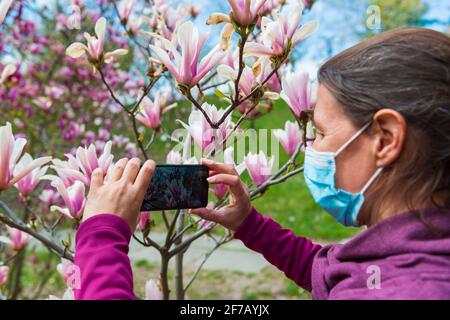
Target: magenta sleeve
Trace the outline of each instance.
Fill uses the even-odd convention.
[[[130,228],[126,221],[119,217],[111,214],[101,214],[90,218],[81,224],[76,234],[75,264],[79,269],[80,278],[79,289],[74,290],[76,300],[128,300],[135,299],[133,288],[133,276],[130,261],[128,256],[129,244],[132,233]]]
[[[240,240],[249,248],[262,254],[268,261],[286,274],[286,276],[293,280],[300,286],[309,291],[311,290],[311,279],[312,263],[317,252],[321,249],[320,245],[312,243],[309,239],[297,236],[290,230],[283,228],[269,217],[264,217],[253,208],[251,212],[235,233],[235,238]]]

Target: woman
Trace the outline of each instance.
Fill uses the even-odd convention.
[[[305,152],[305,181],[317,203],[344,225],[362,225],[369,227],[345,244],[334,244],[322,247],[281,227],[271,219],[261,215],[251,205],[248,191],[232,167],[208,160],[202,162],[211,169],[210,184],[228,184],[231,195],[230,205],[218,210],[202,208],[191,211],[205,219],[217,222],[235,231],[235,236],[248,247],[260,253],[303,288],[311,290],[313,299],[450,299],[450,39],[446,35],[426,29],[406,28],[383,33],[347,50],[325,63],[318,72],[319,89],[314,118],[317,134],[315,141]],[[139,206],[149,174],[154,168],[154,162],[147,162],[138,174],[139,161],[122,159],[116,166],[112,178],[103,185],[103,172],[95,171],[82,224],[77,234],[75,263],[81,268],[81,288],[75,292],[78,299],[133,299],[131,267],[127,255],[129,241],[136,224]]]

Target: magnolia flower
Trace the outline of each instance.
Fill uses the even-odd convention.
[[[300,4],[292,9],[276,15],[274,21],[266,17],[262,17],[261,26],[262,31],[261,36],[261,42],[247,42],[244,49],[245,56],[272,57],[282,56],[286,54],[296,45],[311,34],[318,28],[318,21],[312,21],[308,22],[301,27],[297,29],[301,19],[302,15],[303,6]]]
[[[0,3],[0,26],[2,25],[5,18],[10,7],[14,0],[2,0]]]
[[[182,157],[180,152],[172,150],[167,154],[166,161],[167,164],[181,164],[182,162]]]
[[[31,237],[29,234],[18,229],[7,226],[6,227],[7,229],[10,237],[0,236],[0,241],[6,243],[15,251],[19,251],[26,246],[31,239]]]
[[[167,93],[157,92],[153,102],[149,97],[145,96],[139,106],[139,112],[136,117],[136,119],[151,129],[159,129],[161,122],[161,114],[169,111],[177,106],[177,102],[167,106],[164,105],[167,103]]]
[[[9,122],[4,126],[0,127],[0,191],[8,188],[16,183],[35,169],[51,161],[51,157],[43,157],[35,159],[23,166],[19,169],[15,171],[16,164],[20,157],[23,151],[23,149],[27,141],[22,138],[15,139],[12,133],[11,124]]]
[[[140,231],[144,231],[147,227],[147,226],[150,222],[151,213],[147,211],[143,212],[140,212],[137,228]]]
[[[81,181],[88,185],[90,184],[91,175],[96,168],[101,168],[106,175],[109,171],[114,157],[111,153],[112,142],[108,141],[104,146],[103,152],[98,158],[96,148],[94,144],[92,144],[88,147],[79,147],[76,151],[76,157],[70,154],[65,154],[68,159],[66,163],[59,161],[54,162],[56,165],[55,169],[63,180]],[[65,168],[60,166],[67,164]],[[72,183],[64,183],[66,186]],[[77,169],[81,170],[82,176],[80,173]]]
[[[256,23],[258,16],[261,12],[266,0],[228,0],[231,7],[231,12],[230,16],[226,15],[222,13],[214,13],[208,20],[208,24],[214,24],[226,22],[231,23],[233,19],[233,21],[239,25],[245,27],[249,26],[252,24]]]
[[[122,21],[127,21],[132,11],[135,4],[135,0],[123,0],[119,6],[118,11],[119,11],[119,15]]]
[[[58,159],[55,159],[52,161],[54,165],[50,167],[55,170],[58,176],[63,182],[66,187],[70,186],[76,181],[80,181],[88,185],[90,184],[90,180],[81,172],[79,170],[78,164],[75,158],[71,156],[68,161],[62,161]],[[68,157],[68,155],[65,156]]]
[[[159,285],[155,280],[151,279],[147,281],[145,285],[145,300],[162,300],[163,298],[162,290],[161,289]]]
[[[61,258],[61,262],[56,266],[57,272],[63,277],[65,282],[67,281],[67,280],[71,275],[73,270],[73,266],[74,266],[73,262],[64,258]]]
[[[66,216],[73,219],[80,219],[83,214],[84,207],[85,203],[85,185],[79,181],[75,181],[74,184],[67,188],[59,177],[54,176],[52,179],[52,186],[55,187],[61,196],[65,206],[64,208],[60,207],[61,206],[52,205],[50,209],[55,210],[60,212]]]
[[[45,174],[49,166],[45,166],[40,168],[38,167],[34,169],[15,184],[17,188],[22,196],[29,196],[33,191],[39,183],[41,179]],[[30,164],[33,160],[31,156],[27,153],[25,153],[17,164],[14,170],[14,174],[16,175]]]
[[[230,132],[230,126],[232,125],[231,118],[231,114],[226,117],[225,121],[221,123],[218,129],[213,129],[205,118],[200,110],[193,110],[189,116],[187,124],[180,120],[178,120],[188,132],[198,146],[207,153],[210,149],[214,147],[216,143],[222,143]],[[217,123],[223,115],[226,109],[217,110],[216,106],[205,103],[201,106],[213,123]]]
[[[10,76],[16,72],[16,66],[12,64],[8,64],[4,69],[1,74],[0,77],[0,85],[6,82],[6,79]]]
[[[282,82],[282,86],[283,90],[280,94],[281,98],[286,101],[296,117],[300,117],[301,112],[307,110],[313,109],[315,105],[314,89],[312,85],[309,80],[309,74],[301,71],[297,71],[296,73],[288,73],[283,77]]]
[[[136,117],[136,119],[151,129],[159,129],[161,122],[160,118],[161,114],[161,106],[159,102],[159,95],[157,94],[153,103],[149,97],[144,97],[139,107],[139,112]]]
[[[274,134],[280,142],[280,143],[289,156],[292,156],[300,143],[301,143],[302,139],[302,135],[301,130],[298,123],[294,122],[286,121],[285,126],[285,130],[280,129],[274,130]]]
[[[106,24],[106,20],[103,16],[96,21],[95,28],[96,37],[89,34],[85,32],[84,36],[87,42],[87,46],[79,42],[72,43],[66,50],[67,55],[73,58],[78,58],[82,56],[86,53],[89,55],[92,60],[98,62],[103,60],[106,63],[111,63],[119,56],[127,54],[129,50],[123,49],[117,49],[111,52],[104,53],[104,43]]]
[[[186,21],[178,26],[173,43],[166,39],[160,39],[164,48],[153,45],[149,46],[157,56],[162,64],[166,66],[169,71],[175,78],[178,83],[190,87],[194,86],[218,63],[223,59],[225,52],[220,49],[219,45],[215,46],[199,63],[200,54],[209,34],[200,32],[191,21]],[[178,44],[181,48],[181,54],[177,49]],[[170,56],[173,56],[174,60],[173,63]],[[167,53],[164,49],[167,49]]]
[[[258,186],[265,182],[271,175],[273,165],[274,161],[274,155],[268,160],[263,150],[258,154],[254,154],[250,152],[244,159],[245,166],[254,184]]]
[[[238,86],[240,95],[239,98],[242,98],[248,96],[256,86],[264,81],[268,75],[266,65],[267,67],[268,59],[261,59],[261,61],[258,61],[253,68],[245,66],[242,72],[240,80]],[[233,67],[225,64],[220,65],[217,69],[218,74],[233,81],[237,80],[238,72],[238,63],[236,59]],[[253,106],[251,101],[248,100],[241,104],[237,107],[240,112],[243,113]],[[278,93],[267,90],[264,93],[263,98],[274,100],[280,98]],[[257,113],[259,109],[255,108],[250,114],[251,116]]]
[[[0,289],[3,285],[4,286],[8,279],[9,273],[9,267],[7,266],[0,266]]]
[[[49,207],[59,201],[60,197],[56,190],[52,189],[44,189],[39,196],[39,200],[43,202],[47,207]]]

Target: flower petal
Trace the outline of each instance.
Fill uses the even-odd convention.
[[[79,42],[74,42],[76,43],[72,43],[66,50],[66,55],[67,55],[75,59],[80,57],[85,54],[86,50],[87,52],[87,47],[83,44]]]
[[[299,43],[301,41],[306,38],[318,29],[319,25],[319,21],[310,21],[305,24],[295,32],[292,38],[292,44],[295,45]]]

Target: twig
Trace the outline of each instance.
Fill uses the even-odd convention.
[[[222,240],[218,241],[216,240],[212,237],[215,241],[215,245],[214,246],[211,250],[206,253],[202,261],[193,274],[184,289],[185,294],[191,285],[195,280],[205,264],[209,258],[219,247],[228,242],[233,238],[224,236]]]
[[[7,205],[0,201],[0,206],[8,217],[0,216],[0,221],[6,224],[11,227],[18,229],[29,234],[38,240],[42,243],[48,248],[60,257],[65,258],[73,262],[75,257],[66,250],[66,248],[59,247],[53,239],[49,239],[43,235],[33,230],[27,226],[21,221],[17,217],[7,206]]]

